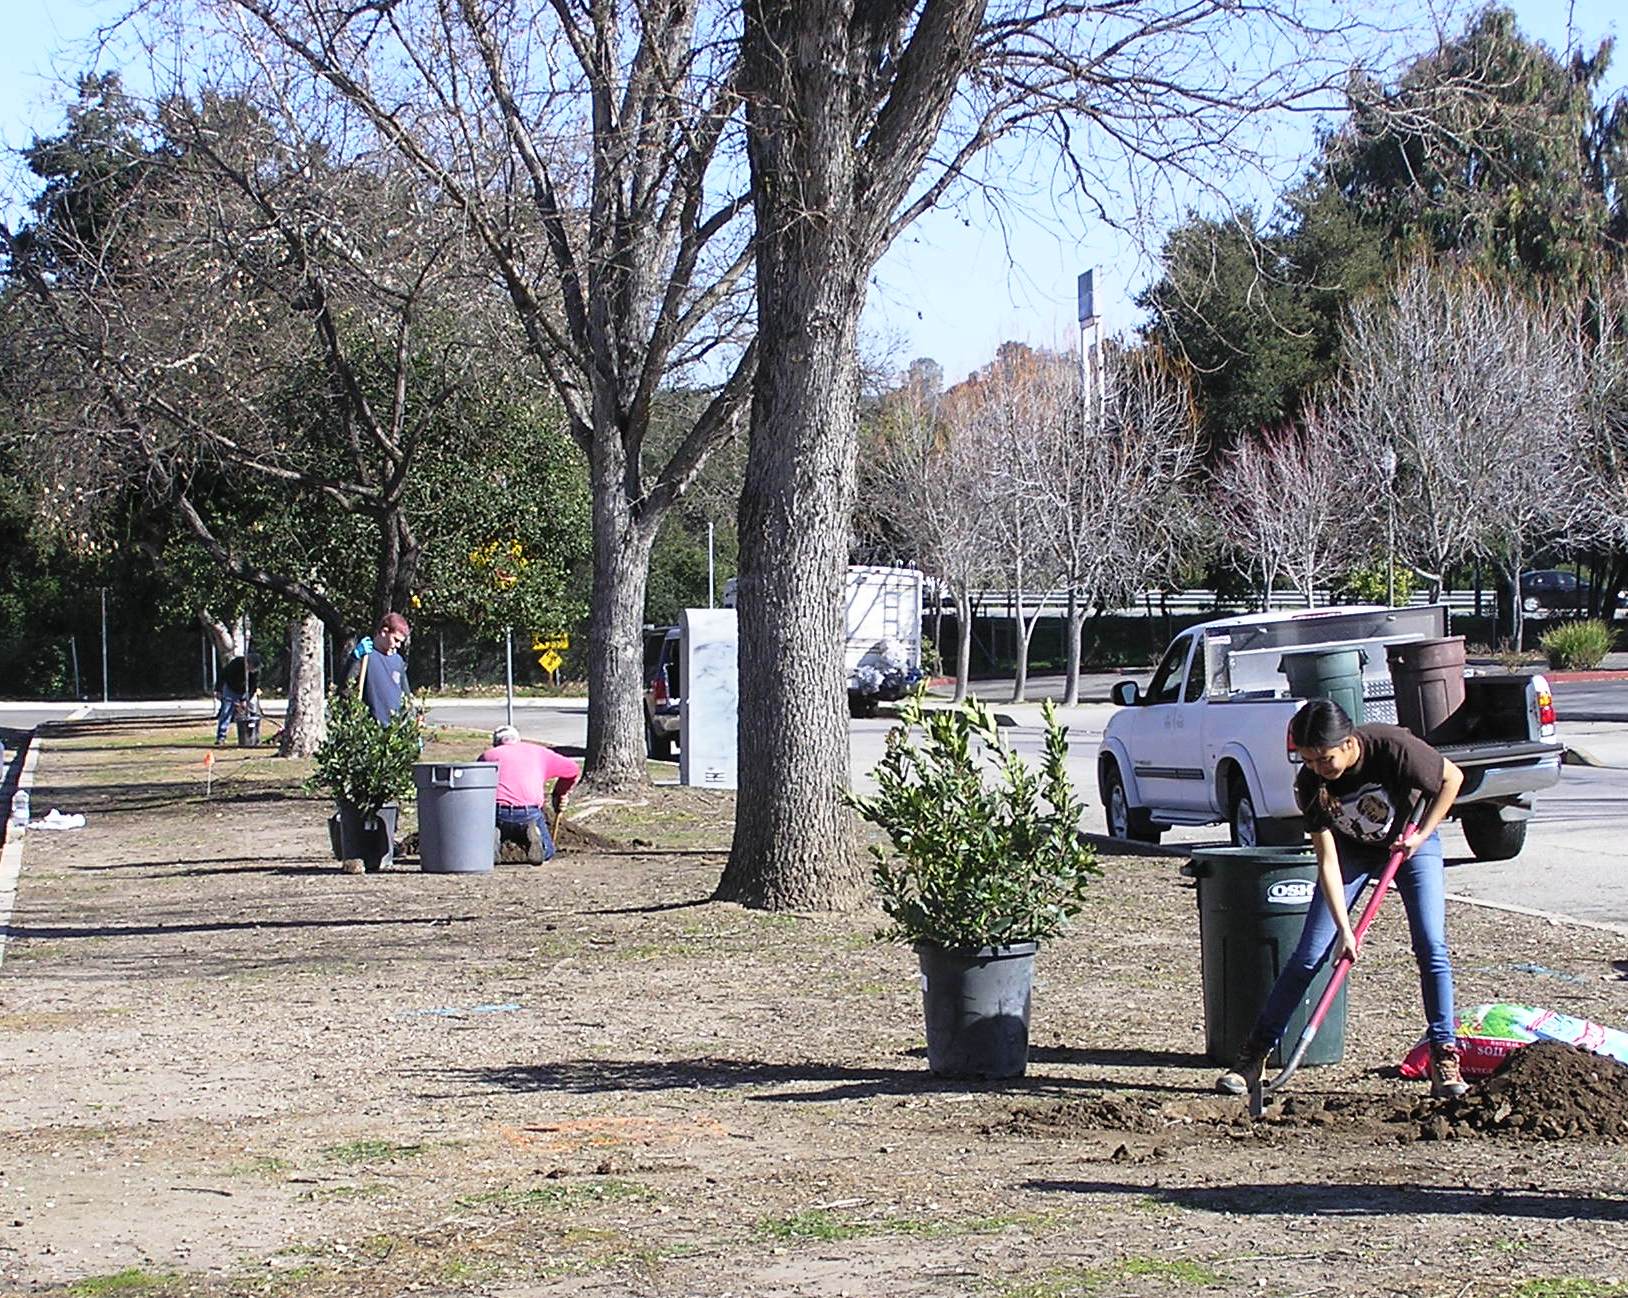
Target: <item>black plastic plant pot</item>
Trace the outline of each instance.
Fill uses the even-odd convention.
[[[372,815],[365,815],[352,804],[341,802],[337,804],[339,827],[339,854],[342,859],[361,859],[366,872],[375,872],[391,862],[398,809],[397,804],[387,804]]]
[[[1037,942],[974,949],[949,949],[923,942],[915,945],[922,972],[928,1064],[931,1073],[946,1077],[992,1079],[1020,1077],[1026,1072],[1033,968]]]

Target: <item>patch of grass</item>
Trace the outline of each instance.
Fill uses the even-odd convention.
[[[323,1156],[331,1161],[349,1165],[374,1162],[391,1162],[419,1156],[427,1148],[422,1144],[400,1144],[376,1138],[363,1138],[324,1148],[321,1152]]]
[[[827,1212],[815,1209],[801,1212],[778,1218],[766,1218],[759,1221],[756,1228],[759,1235],[776,1241],[815,1240],[827,1242],[846,1240],[868,1233],[865,1225],[840,1219]]]
[[[1509,1298],[1615,1298],[1628,1293],[1628,1286],[1615,1282],[1602,1282],[1580,1277],[1557,1277],[1529,1280],[1509,1292]]]
[[[286,1159],[269,1155],[258,1155],[228,1168],[228,1175],[251,1176],[278,1176],[285,1175],[293,1169],[293,1164]]]
[[[1069,1268],[1061,1268],[1048,1271],[1037,1277],[1011,1285],[1002,1285],[994,1291],[994,1298],[1080,1298],[1091,1293],[1094,1282],[1081,1270]]]
[[[369,1182],[360,1184],[343,1184],[313,1187],[300,1197],[304,1202],[336,1202],[377,1198],[389,1193],[389,1186],[378,1182]]]
[[[1122,1291],[1124,1281],[1133,1278],[1152,1278],[1165,1280],[1172,1284],[1200,1288],[1225,1283],[1225,1277],[1195,1262],[1142,1257],[1127,1257],[1107,1266],[1088,1268],[1065,1267],[1052,1269],[1014,1284],[1003,1285],[996,1289],[997,1298],[1092,1298]]]
[[[1142,1257],[1124,1258],[1109,1271],[1125,1277],[1142,1276],[1152,1276],[1167,1279],[1181,1284],[1199,1287],[1221,1283],[1224,1277],[1204,1266],[1184,1259],[1171,1260]]]
[[[118,1272],[86,1277],[70,1284],[68,1292],[76,1298],[121,1298],[125,1295],[147,1294],[168,1284],[175,1278],[172,1274],[151,1272],[139,1267],[128,1267]]]
[[[984,1217],[932,1219],[901,1217],[881,1217],[869,1219],[841,1218],[821,1209],[812,1209],[778,1218],[766,1218],[759,1221],[755,1230],[758,1236],[778,1241],[813,1240],[838,1241],[865,1236],[900,1236],[920,1238],[942,1238],[961,1235],[997,1233],[1014,1227],[1043,1225],[1053,1219],[1039,1214],[1014,1214]]]
[[[649,1201],[658,1197],[653,1189],[640,1183],[609,1179],[575,1184],[554,1184],[533,1188],[507,1187],[460,1197],[455,1202],[460,1207],[491,1206],[519,1210],[538,1208],[556,1208],[565,1209],[616,1201]]]
[[[450,1284],[477,1284],[497,1279],[503,1274],[504,1266],[494,1259],[477,1259],[454,1257],[443,1261],[439,1272],[441,1281]]]

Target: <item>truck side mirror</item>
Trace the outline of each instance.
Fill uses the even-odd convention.
[[[1115,683],[1111,688],[1110,697],[1113,703],[1120,706],[1133,706],[1138,703],[1140,696],[1139,688],[1135,680],[1122,680]]]

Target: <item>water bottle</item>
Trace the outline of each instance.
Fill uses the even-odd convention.
[[[14,793],[10,806],[10,823],[15,826],[25,827],[29,824],[30,816],[29,794],[26,789],[19,789]]]

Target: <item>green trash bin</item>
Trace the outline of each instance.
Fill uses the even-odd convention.
[[[1196,880],[1207,1054],[1220,1065],[1230,1067],[1235,1061],[1303,927],[1310,905],[1325,905],[1318,890],[1315,854],[1308,848],[1237,848],[1196,848],[1181,873]],[[1335,1064],[1343,1058],[1346,1016],[1346,987],[1343,983],[1301,1066]],[[1291,1018],[1269,1063],[1280,1068],[1292,1052],[1330,978],[1331,963],[1324,964]]]
[[[1356,725],[1364,724],[1363,670],[1367,654],[1357,647],[1331,650],[1310,650],[1283,654],[1279,667],[1288,679],[1290,694],[1298,698],[1327,698],[1338,704]]]

